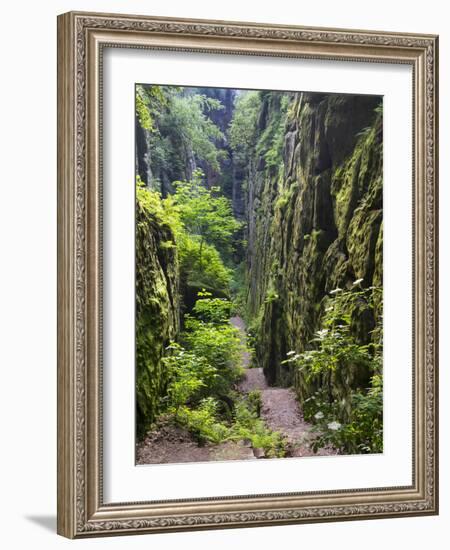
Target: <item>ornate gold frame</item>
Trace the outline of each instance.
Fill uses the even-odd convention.
[[[91,536],[280,524],[436,514],[438,510],[437,325],[437,116],[438,40],[437,36],[312,28],[246,23],[71,12],[58,17],[58,418],[58,533],[71,538]],[[414,165],[413,170],[414,340],[413,351],[414,375],[413,482],[411,486],[295,494],[266,495],[159,502],[104,504],[102,500],[102,434],[101,429],[102,363],[101,304],[102,288],[101,211],[101,106],[102,50],[104,46],[329,59],[410,64],[413,68]]]

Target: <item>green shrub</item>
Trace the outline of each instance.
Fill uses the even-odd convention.
[[[166,368],[168,377],[168,382],[166,402],[169,410],[175,413],[182,405],[198,403],[208,392],[209,388],[213,386],[217,377],[217,369],[210,364],[206,358],[186,350],[178,344],[173,343],[167,348],[168,354],[162,360]]]
[[[281,433],[270,430],[258,416],[258,410],[260,402],[255,393],[249,400],[244,399],[237,403],[235,409],[234,421],[231,427],[229,439],[236,440],[241,440],[246,439],[250,440],[253,448],[262,448],[267,458],[285,457],[286,451],[286,442]]]
[[[170,228],[173,232],[176,238],[179,236],[183,229],[179,208],[171,196],[164,199],[162,199],[161,193],[151,190],[145,186],[140,177],[137,175],[136,182],[136,199],[138,204],[148,213],[154,216],[163,227],[165,226]]]
[[[237,330],[228,323],[219,325],[205,322],[186,315],[185,325],[187,329],[183,335],[183,340],[192,353],[207,360],[209,364],[213,365],[217,371],[217,376],[215,380],[214,386],[210,388],[213,393],[217,395],[226,395],[230,390],[233,384],[237,382],[241,377],[243,372],[240,362],[242,344]]]
[[[217,419],[218,413],[218,403],[213,397],[208,397],[201,400],[198,407],[193,409],[186,406],[182,407],[177,411],[176,420],[179,424],[185,427],[197,438],[199,442],[209,442],[217,444],[223,442],[228,438],[230,433],[228,427]]]
[[[229,435],[229,430],[226,424],[219,419],[220,413],[224,415],[223,404],[232,402],[231,394],[233,386],[243,374],[239,364],[242,344],[237,330],[229,324],[228,320],[231,303],[225,300],[213,299],[209,293],[201,291],[193,311],[195,317],[189,315],[185,317],[185,331],[182,336],[185,347],[173,342],[167,349],[167,355],[163,359],[168,377],[167,395],[165,399],[166,411],[173,416],[176,422],[185,427],[201,441],[219,442],[225,440]]]
[[[302,384],[310,388],[317,388],[314,394],[302,401],[305,418],[314,423],[314,430],[318,436],[312,446],[316,449],[328,444],[345,453],[373,453],[382,452],[383,444],[383,401],[382,378],[381,303],[382,291],[379,287],[361,288],[362,279],[358,279],[350,290],[334,289],[326,301],[321,330],[317,331],[311,343],[313,348],[300,354],[290,351],[287,358],[283,363],[295,365],[297,385]],[[378,321],[372,333],[372,340],[365,344],[359,342],[354,333],[355,313],[367,310],[378,311]]]
[[[318,398],[314,400],[316,413],[310,418],[316,421],[312,431],[319,435],[312,443],[312,448],[316,450],[326,445],[330,445],[346,454],[379,453],[383,451],[383,400],[382,377],[374,374],[371,381],[371,385],[366,392],[361,391],[353,392],[350,397],[351,407],[350,420],[342,424],[336,420],[339,409],[329,403]]]
[[[247,398],[247,402],[250,409],[252,411],[259,417],[261,412],[261,404],[262,406],[261,397],[261,391],[259,390],[253,390],[248,393]]]
[[[219,253],[215,247],[205,242],[202,244],[199,237],[183,232],[178,239],[178,252],[180,264],[180,276],[182,284],[201,289],[205,288],[212,291],[219,292],[227,294],[231,278],[231,270],[225,266]]]
[[[193,309],[193,313],[197,319],[217,325],[223,325],[228,322],[231,315],[232,304],[229,300],[222,298],[213,298],[211,293],[204,289],[198,293],[199,300],[198,298]]]

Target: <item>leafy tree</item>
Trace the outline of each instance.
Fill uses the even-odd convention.
[[[190,93],[187,88],[171,87],[145,86],[138,85],[136,91],[136,116],[141,127],[147,129],[148,149],[147,154],[153,179],[160,181],[164,180],[167,186],[173,180],[191,177],[191,169],[195,169],[197,162],[204,162],[214,170],[218,170],[220,161],[228,154],[216,144],[224,140],[224,135],[211,118],[212,114],[222,110],[223,106],[219,100],[195,93]]]
[[[144,86],[140,84],[136,86],[136,116],[142,128],[151,132],[156,131],[155,124],[155,117],[160,113],[162,109],[168,105],[169,97],[166,87],[156,86]]]
[[[226,267],[219,253],[215,247],[207,243],[201,244],[199,238],[183,231],[177,240],[178,252],[180,264],[180,279],[182,283],[182,287],[187,286],[198,289],[205,288],[226,295],[231,281],[231,270]]]
[[[220,189],[216,187],[208,189],[203,185],[203,174],[201,170],[196,170],[191,181],[179,181],[174,183],[175,189],[174,200],[180,207],[180,216],[185,228],[190,234],[198,236],[200,240],[199,253],[199,264],[201,269],[203,264],[203,249],[205,241],[223,250],[227,250],[231,238],[241,225],[234,217],[229,199],[219,195]]]
[[[238,161],[245,163],[249,159],[252,149],[255,145],[258,133],[257,122],[261,101],[260,93],[256,91],[248,91],[238,94],[235,100],[235,107],[232,120],[228,132],[230,144]]]
[[[161,122],[169,125],[178,135],[185,147],[187,156],[191,154],[195,155],[199,160],[203,160],[209,163],[211,167],[218,171],[219,167],[219,159],[224,153],[218,149],[214,143],[215,140],[221,140],[225,137],[220,130],[207,115],[208,112],[223,109],[222,104],[218,100],[201,95],[195,94],[194,95],[174,96],[170,108],[166,115],[167,119]]]

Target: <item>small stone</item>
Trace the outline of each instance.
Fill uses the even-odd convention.
[[[253,451],[254,456],[259,459],[260,458],[265,458],[265,453],[263,448],[254,448]]]

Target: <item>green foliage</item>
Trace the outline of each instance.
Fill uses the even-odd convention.
[[[219,187],[206,188],[203,181],[203,174],[202,170],[195,170],[191,181],[178,181],[174,183],[175,189],[174,200],[180,207],[180,215],[187,232],[200,238],[201,245],[205,240],[210,244],[220,247],[225,248],[233,234],[242,226],[234,217],[229,199],[220,195]]]
[[[261,391],[259,390],[253,390],[248,393],[247,398],[247,402],[249,406],[250,410],[252,410],[258,417],[260,416],[262,403],[261,398]]]
[[[168,102],[167,92],[164,92],[164,88],[160,86],[144,86],[140,84],[136,86],[136,101],[135,105],[136,109],[136,115],[142,128],[151,132],[155,132],[154,122],[155,116],[162,108],[167,106]]]
[[[367,344],[362,344],[357,341],[352,328],[354,311],[361,311],[361,307],[370,309],[381,308],[381,289],[377,287],[361,288],[362,278],[354,282],[352,290],[334,289],[326,301],[321,330],[317,331],[311,343],[313,348],[300,354],[290,351],[287,359],[282,363],[294,365],[298,376],[305,380],[307,384],[318,387],[316,393],[303,402],[305,418],[314,422],[318,436],[314,443],[315,449],[328,444],[346,453],[382,452],[382,365],[381,312],[377,326],[373,332],[373,340]],[[367,372],[371,373],[370,386],[350,388],[348,396],[337,399],[334,386],[336,380],[351,380],[352,373]]]
[[[287,205],[289,204],[293,197],[295,192],[299,189],[299,182],[294,182],[280,192],[278,197],[275,203],[275,209],[284,210]],[[280,177],[280,182],[281,184],[284,178]],[[281,176],[284,175],[281,170]],[[306,234],[305,237],[306,239]]]
[[[136,177],[136,197],[138,204],[150,214],[156,218],[161,225],[170,228],[176,237],[179,237],[183,230],[179,207],[174,200],[172,196],[162,199],[161,193],[145,187],[139,176]]]
[[[271,115],[266,124],[265,128],[258,137],[256,148],[257,153],[262,156],[265,160],[267,167],[275,167],[281,170],[283,163],[283,158],[282,153],[284,142],[286,118],[290,101],[289,97],[285,93],[263,92],[263,101],[271,105]]]
[[[230,282],[230,291],[232,298],[233,305],[232,310],[232,314],[241,316],[246,322],[248,321],[247,300],[247,289],[246,266],[245,261],[241,261],[239,264],[235,265],[232,274],[232,278]],[[246,241],[242,241],[242,245],[245,251],[247,244]]]
[[[200,317],[185,316],[185,323],[186,331],[183,335],[183,340],[193,353],[204,358],[216,368],[218,374],[215,387],[211,388],[215,393],[224,395],[229,392],[233,384],[237,382],[242,376],[242,369],[239,363],[242,350],[242,343],[240,339],[238,330],[231,325],[223,316],[227,307],[231,309],[231,303],[226,300],[212,300],[208,297],[197,300],[193,312]],[[209,317],[209,321],[202,320]]]
[[[186,329],[182,337],[185,347],[173,342],[167,349],[167,355],[162,359],[168,375],[167,395],[163,400],[166,412],[173,417],[176,422],[187,429],[201,442],[220,443],[226,441],[250,440],[254,448],[263,448],[266,457],[279,457],[285,455],[285,442],[281,434],[269,430],[259,417],[261,406],[261,398],[259,390],[251,392],[246,396],[237,400],[231,420],[223,417],[223,405],[220,400],[226,397],[229,401],[233,395],[233,386],[240,378],[243,372],[239,364],[242,350],[242,344],[237,330],[229,324],[228,317],[231,306],[229,301],[212,298],[210,293],[201,291],[193,311],[193,316],[186,316],[185,324]]]
[[[310,402],[315,404],[306,408],[310,413],[304,416],[315,422],[313,430],[318,436],[312,443],[312,448],[316,450],[326,445],[330,445],[346,454],[379,453],[383,451],[383,392],[381,375],[373,375],[370,386],[366,391],[355,391],[350,396],[350,402],[351,410],[349,420],[344,423],[338,421],[340,407],[334,402],[330,403],[319,391]]]
[[[284,457],[286,453],[286,441],[280,433],[271,431],[258,416],[254,402],[249,398],[239,400],[236,405],[232,422],[228,423],[220,419],[220,407],[218,401],[211,396],[201,400],[197,408],[181,407],[177,412],[176,421],[187,429],[201,442],[208,442],[216,444],[228,441],[236,441],[249,440],[253,448],[263,449],[267,458],[275,458]]]
[[[204,289],[197,294],[200,299],[197,300],[193,310],[195,317],[202,321],[211,323],[217,325],[222,325],[228,322],[231,314],[232,304],[230,301],[222,298],[212,298],[212,294]]]
[[[206,297],[202,295],[197,302],[194,311],[198,318],[189,315],[185,316],[185,331],[182,336],[184,347],[177,343],[172,343],[167,349],[168,354],[163,360],[169,374],[168,397],[167,404],[178,409],[181,405],[196,404],[201,399],[207,396],[221,397],[227,395],[231,391],[232,385],[238,381],[242,375],[240,364],[242,345],[237,330],[223,317],[226,309],[232,305],[227,300],[217,300]],[[209,321],[202,320],[209,317]]]
[[[178,423],[185,427],[197,438],[199,442],[210,442],[216,444],[226,441],[230,435],[230,431],[228,427],[218,419],[218,413],[219,403],[212,397],[207,397],[201,401],[198,407],[194,409],[187,407],[182,407],[178,410],[176,419]]]
[[[237,381],[243,372],[235,366],[240,355],[241,343],[236,329],[229,324],[224,324],[218,325],[214,323],[207,323],[198,320],[192,317],[188,317],[185,321],[185,325],[187,330],[183,337],[190,349],[196,354],[204,357],[213,364],[220,373],[231,382]]]
[[[219,160],[223,154],[215,145],[213,141],[225,138],[220,130],[204,112],[222,109],[224,108],[219,101],[202,95],[195,94],[182,96],[178,95],[173,97],[170,107],[166,114],[166,119],[162,121],[162,125],[167,126],[177,133],[182,143],[189,146],[191,150],[200,160],[204,160],[209,163],[211,167],[217,170],[219,169]]]
[[[178,248],[180,264],[180,278],[185,285],[197,288],[206,288],[213,291],[227,293],[231,278],[231,270],[226,267],[223,262],[220,254],[213,245],[203,242],[196,236],[184,232],[179,236],[178,243]]]
[[[264,301],[265,304],[269,304],[279,299],[279,295],[273,287],[269,287],[266,292],[266,295]]]
[[[248,161],[256,142],[257,134],[257,121],[261,104],[260,92],[255,91],[245,91],[236,96],[233,115],[228,134],[230,143],[237,161],[239,161],[243,164]]]
[[[231,278],[231,270],[225,266],[217,249],[211,244],[204,241],[201,236],[189,233],[184,222],[190,218],[186,216],[185,205],[177,195],[170,195],[163,200],[159,192],[153,191],[144,186],[137,176],[136,193],[138,203],[157,219],[161,225],[170,229],[176,239],[160,243],[161,248],[176,248],[178,253],[180,278],[184,284],[199,288],[205,287],[212,290],[225,291],[229,286]],[[210,224],[215,225],[214,211],[209,213],[212,220]],[[208,218],[208,214],[204,211],[204,216]],[[192,204],[187,206],[188,211]]]
[[[382,343],[378,341],[363,345],[358,342],[352,331],[352,312],[363,303],[365,308],[374,309],[374,297],[381,293],[381,288],[360,289],[358,282],[352,290],[344,291],[338,288],[331,291],[333,296],[325,301],[325,310],[322,322],[322,329],[316,332],[311,342],[316,347],[301,354],[292,353],[283,363],[295,363],[297,369],[301,371],[307,382],[311,382],[319,376],[339,369],[344,370],[352,366],[366,367],[376,372],[379,368],[379,351]]]
[[[167,396],[165,399],[170,410],[178,411],[181,406],[188,404],[193,404],[197,403],[204,397],[206,392],[212,387],[217,376],[217,370],[208,362],[207,358],[186,350],[177,343],[171,343],[167,350],[169,353],[162,359],[168,374],[168,381]]]
[[[239,440],[247,439],[251,441],[252,447],[263,449],[267,458],[285,457],[286,449],[286,441],[279,432],[275,432],[266,427],[265,423],[259,418],[260,400],[259,392],[252,392],[251,396],[247,400],[243,399],[235,406],[234,421],[231,427],[230,439]]]
[[[138,433],[143,433],[158,413],[160,408],[160,397],[164,394],[167,381],[167,374],[162,361],[165,349],[178,330],[178,260],[177,251],[174,245],[176,227],[180,224],[175,210],[170,209],[170,202],[164,203],[159,194],[143,188],[138,179],[136,202],[136,402],[137,408],[136,413]]]
[[[181,267],[181,277],[186,285],[198,288],[205,288],[227,294],[231,278],[231,270],[226,267],[220,254],[230,254],[232,237],[240,227],[240,223],[234,218],[229,200],[225,197],[219,195],[219,189],[214,187],[208,190],[203,183],[203,173],[199,170],[194,172],[191,182],[182,181],[174,183],[176,191],[171,199],[177,207],[184,230],[178,242]]]
[[[165,173],[172,180],[184,174],[190,159],[194,158],[198,161],[206,162],[213,170],[218,170],[220,161],[227,153],[216,144],[224,140],[224,136],[220,129],[211,119],[209,115],[214,111],[223,109],[222,104],[218,100],[207,97],[201,94],[189,93],[186,89],[175,87],[144,86],[140,85],[136,87],[136,115],[141,126],[149,132],[148,138],[151,169],[155,179],[161,179]]]
[[[264,313],[264,302],[259,309],[256,315],[252,317],[247,325],[247,344],[252,350],[252,354],[254,358],[256,348],[261,334],[263,317]]]

